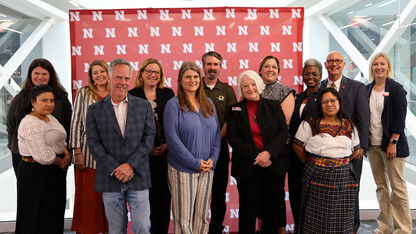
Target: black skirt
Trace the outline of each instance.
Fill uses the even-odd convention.
[[[59,166],[55,165],[43,165],[36,163],[22,161],[19,166],[17,181],[17,206],[16,233],[29,234],[33,233],[52,234],[57,233],[62,234],[64,229],[64,217],[66,202],[66,171],[61,170]]]

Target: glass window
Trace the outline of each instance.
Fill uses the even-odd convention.
[[[40,20],[28,17],[20,13],[3,6],[1,6],[0,9],[0,63],[3,67],[7,63],[12,56],[20,47],[31,34],[40,23]]]

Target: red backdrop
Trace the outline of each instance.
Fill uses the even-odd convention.
[[[72,91],[75,98],[75,92],[81,87],[87,85],[87,73],[89,63],[96,59],[102,59],[108,62],[120,57],[132,63],[134,77],[143,61],[148,58],[155,58],[161,61],[165,75],[166,86],[172,88],[176,94],[177,86],[177,76],[180,65],[186,61],[195,62],[202,69],[201,57],[206,52],[213,50],[219,52],[224,59],[219,79],[236,88],[238,75],[243,71],[249,69],[258,71],[261,59],[272,54],[280,60],[281,72],[279,78],[283,84],[293,88],[298,92],[303,90],[303,84],[301,80],[302,58],[302,35],[304,11],[303,7],[281,8],[211,7],[209,8],[159,8],[104,10],[73,10],[69,11],[70,23],[72,76]],[[234,179],[230,177],[227,200],[228,208],[225,222],[226,230],[233,232],[237,230],[238,208],[238,196]],[[288,231],[293,229],[293,218],[288,214]]]

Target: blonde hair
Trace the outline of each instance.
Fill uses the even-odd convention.
[[[372,67],[375,62],[379,57],[383,57],[386,61],[388,68],[387,76],[392,79],[394,79],[393,74],[392,66],[391,65],[391,61],[386,53],[380,52],[379,52],[371,59],[369,67],[369,82],[375,81],[374,80],[374,76],[373,72]]]
[[[246,70],[241,73],[238,78],[237,91],[239,97],[244,97],[241,88],[241,82],[243,77],[247,77],[251,79],[255,82],[257,89],[260,95],[262,93],[265,87],[265,84],[264,84],[262,79],[259,74],[252,70]]]
[[[101,60],[94,60],[90,65],[88,71],[88,85],[89,86],[85,87],[87,94],[85,97],[85,98],[89,95],[94,99],[92,100],[97,101],[99,96],[97,87],[93,79],[92,78],[92,68],[97,65],[102,67],[107,73],[109,76],[108,69],[108,65],[105,61]],[[109,91],[109,83],[107,83],[107,85],[106,90]]]
[[[165,86],[164,87],[165,80],[163,70],[161,64],[158,60],[153,58],[149,58],[143,62],[135,78],[135,87],[138,88],[143,88],[144,82],[142,75],[144,71],[149,64],[156,64],[159,66],[160,72],[160,80],[157,85],[157,88],[163,89]]]

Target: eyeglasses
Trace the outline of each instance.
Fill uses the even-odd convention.
[[[155,74],[155,76],[160,76],[160,71],[156,71],[150,70],[145,69],[144,72],[145,70],[146,74],[150,76],[150,75]]]
[[[328,100],[325,100],[321,101],[321,104],[325,106],[329,104],[327,103],[332,103],[330,104],[335,105],[338,101],[338,99],[336,98],[332,98]]]
[[[308,77],[312,75],[312,76],[317,77],[315,76],[320,76],[320,74],[318,73],[314,73],[316,72],[310,73],[308,72],[303,74],[304,77]]]
[[[332,60],[334,59],[330,59],[325,61],[329,64],[331,64],[335,62],[336,64],[340,64],[344,61],[340,59]]]

